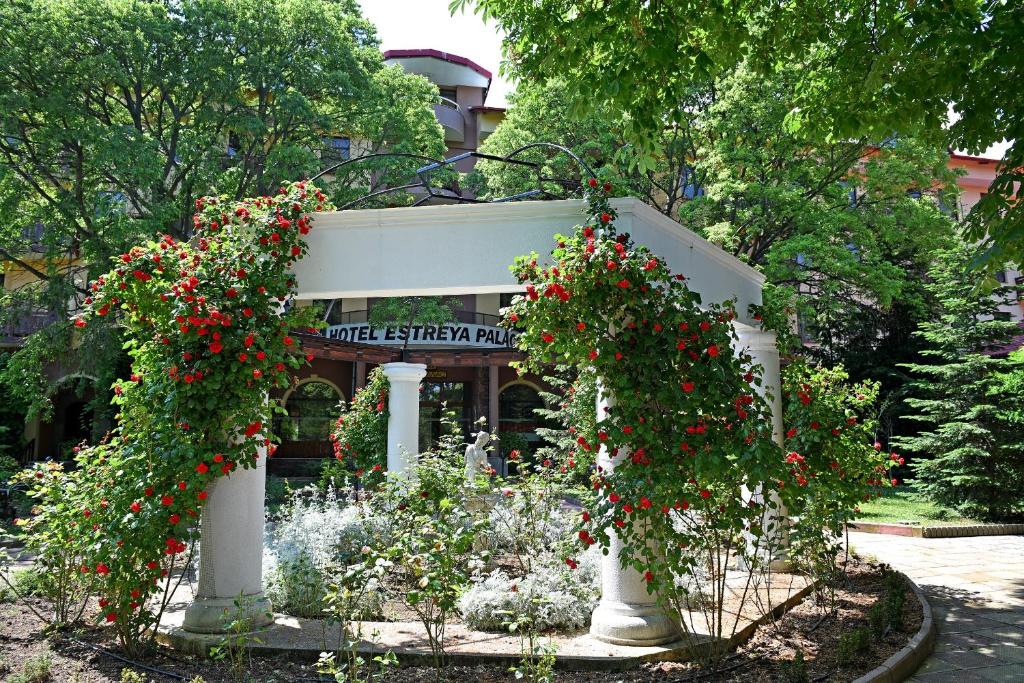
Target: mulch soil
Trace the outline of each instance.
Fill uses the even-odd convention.
[[[921,606],[908,588],[901,629],[871,640],[870,648],[842,667],[837,657],[840,636],[868,624],[867,611],[885,592],[882,568],[865,563],[851,563],[845,577],[836,588],[834,613],[807,600],[779,620],[760,628],[754,638],[724,660],[716,673],[688,663],[658,663],[623,672],[586,672],[556,671],[554,680],[560,683],[680,683],[688,681],[755,683],[774,681],[844,682],[856,679],[902,648],[921,626]],[[117,659],[118,649],[103,626],[89,626],[74,632],[46,635],[43,625],[23,603],[0,604],[0,680],[16,680],[29,661],[49,657],[49,678],[32,679],[29,683],[119,683],[123,668],[134,669],[144,680],[159,683],[201,676],[206,683],[227,683],[237,681],[296,683],[322,680],[308,662],[293,661],[284,657],[251,657],[243,678],[224,664],[182,654],[162,648],[134,664]],[[445,670],[444,681],[495,683],[516,680],[503,667],[471,667],[453,666]],[[432,668],[410,667],[390,671],[383,680],[389,683],[424,683],[436,681]],[[806,678],[794,679],[791,662],[800,651],[806,663]],[[37,600],[36,607],[44,612],[47,606]],[[140,665],[161,671],[147,670]]]

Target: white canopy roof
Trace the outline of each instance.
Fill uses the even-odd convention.
[[[553,236],[556,232],[567,233],[584,221],[585,204],[579,200],[448,205],[313,213],[313,229],[307,237],[310,250],[295,268],[300,299],[328,299],[419,295],[423,296],[524,291],[508,269],[515,257],[536,251],[543,261],[554,245]],[[666,259],[672,271],[686,275],[690,288],[700,293],[704,303],[719,303],[735,297],[739,322],[757,326],[749,317],[749,304],[760,304],[763,275],[635,198],[613,200],[619,215],[617,230],[630,232],[634,240]]]

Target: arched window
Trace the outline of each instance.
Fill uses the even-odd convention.
[[[533,426],[538,423],[539,419],[535,412],[535,409],[544,407],[544,403],[538,391],[529,385],[520,383],[509,385],[502,390],[499,396],[499,416],[502,423],[507,423],[531,427],[523,431],[533,431]]]
[[[280,422],[279,433],[283,441],[327,441],[332,427],[339,413],[338,407],[343,398],[335,387],[327,382],[312,380],[299,385],[286,399],[285,406],[287,417]]]

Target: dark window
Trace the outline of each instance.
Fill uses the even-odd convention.
[[[286,403],[287,417],[282,416],[278,423],[276,431],[283,441],[326,441],[339,412],[338,406],[342,398],[330,384],[318,381],[309,381],[296,388],[288,398]]]
[[[453,102],[457,102],[457,88],[448,88],[442,87],[438,89],[441,97],[452,101]]]
[[[324,145],[321,151],[321,168],[326,169],[350,158],[351,144],[349,137],[339,136],[329,137],[324,139]]]
[[[1006,271],[998,271],[995,276],[996,280],[1001,284],[1005,284],[1007,282]]]
[[[469,390],[471,384],[459,382],[424,381],[421,388],[419,417],[420,423],[420,451],[424,452],[429,450],[443,434],[442,416],[445,410],[455,413],[456,419],[460,422],[464,434],[468,434],[470,427],[471,394]]]
[[[505,308],[511,306],[513,298],[518,294],[516,293],[500,293],[499,296],[499,308]]]

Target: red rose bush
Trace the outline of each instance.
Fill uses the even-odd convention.
[[[76,531],[75,556],[81,558],[80,575],[88,576],[98,595],[103,618],[114,626],[125,649],[133,653],[147,642],[169,598],[174,573],[185,563],[211,483],[239,468],[249,468],[274,452],[270,427],[275,408],[266,398],[271,390],[289,385],[291,373],[308,361],[290,330],[313,326],[313,309],[286,307],[297,290],[289,268],[307,251],[304,236],[311,228],[309,212],[325,209],[325,196],[312,185],[297,183],[281,188],[276,195],[236,202],[214,197],[197,199],[192,241],[182,242],[164,234],[119,256],[110,271],[93,283],[85,311],[75,324],[83,328],[94,316],[116,316],[125,330],[132,366],[128,377],[115,383],[113,402],[119,407],[118,424],[105,442],[77,453],[78,470],[65,476],[59,511],[47,523],[71,525]],[[36,497],[59,495],[53,487],[40,486]],[[41,483],[54,475],[44,472]]]

